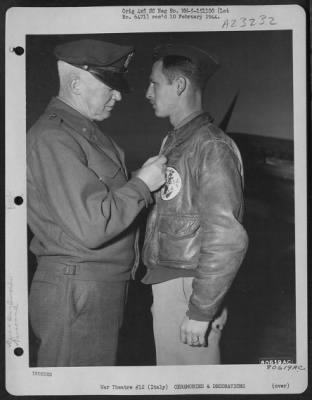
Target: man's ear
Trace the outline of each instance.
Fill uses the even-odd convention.
[[[176,78],[177,90],[177,94],[180,96],[185,90],[187,86],[187,81],[185,77],[181,75]]]
[[[73,93],[77,95],[79,95],[81,91],[81,81],[79,77],[77,76],[73,76],[70,82],[70,88]]]

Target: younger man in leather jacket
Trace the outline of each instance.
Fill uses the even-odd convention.
[[[142,259],[147,267],[147,273],[142,282],[152,284],[154,301],[153,306],[153,318],[157,365],[192,364],[220,364],[219,343],[227,312],[223,305],[223,301],[244,258],[248,244],[248,237],[242,225],[243,211],[243,168],[240,154],[234,142],[212,122],[211,117],[202,109],[202,96],[206,81],[214,72],[218,65],[214,57],[195,47],[175,44],[158,47],[154,54],[155,58],[146,97],[151,103],[157,117],[168,117],[173,128],[163,142],[161,151],[167,158],[166,184],[156,195],[156,203],[149,214]]]

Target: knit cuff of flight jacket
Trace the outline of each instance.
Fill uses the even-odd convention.
[[[213,320],[213,316],[206,314],[201,313],[197,310],[194,309],[194,307],[190,307],[186,314],[190,320],[202,321],[209,322]]]
[[[133,177],[129,182],[128,180],[128,184],[134,187],[135,190],[142,195],[145,203],[145,206],[148,207],[153,203],[153,198],[149,189],[147,185],[141,179],[137,177]]]

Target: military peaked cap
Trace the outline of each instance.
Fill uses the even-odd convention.
[[[130,61],[134,53],[134,48],[131,46],[123,46],[98,40],[86,39],[59,44],[55,49],[55,54],[58,60],[61,60],[81,69],[88,71],[98,79],[113,89],[123,92],[129,91],[129,86],[125,76]]]

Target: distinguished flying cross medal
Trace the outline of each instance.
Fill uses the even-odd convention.
[[[182,186],[182,183],[181,178],[178,172],[172,167],[167,167],[166,169],[165,178],[166,182],[162,189],[161,190],[161,198],[164,200],[170,200],[174,198],[179,192]]]

